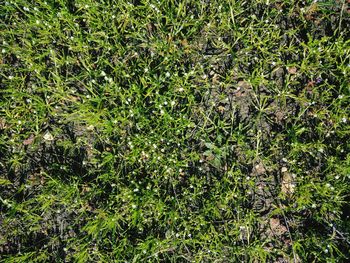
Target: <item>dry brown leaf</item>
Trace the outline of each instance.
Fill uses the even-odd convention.
[[[31,134],[27,139],[23,141],[23,145],[29,145],[33,143],[34,139],[35,138],[33,134]]]
[[[218,106],[218,110],[221,114],[225,112],[225,107],[223,106]]]
[[[286,227],[285,226],[281,224],[280,219],[276,218],[270,218],[270,227],[274,235],[275,234],[276,236],[280,236],[282,235],[288,231]]]
[[[188,46],[188,42],[187,39],[183,39],[181,42],[182,46],[187,47]]]
[[[237,83],[238,87],[245,89],[250,89],[251,87],[250,83],[246,81],[240,81]]]
[[[5,119],[1,118],[0,119],[0,130],[3,129],[7,128],[6,127],[6,123]]]
[[[256,175],[261,175],[265,173],[266,171],[266,170],[263,164],[261,163],[257,164],[254,168],[253,173]]]
[[[296,74],[297,70],[298,69],[294,66],[292,67],[288,67],[287,71],[288,69],[288,73],[292,74]]]
[[[292,195],[295,191],[294,175],[288,172],[283,172],[283,174],[281,190],[282,193],[288,196]]]

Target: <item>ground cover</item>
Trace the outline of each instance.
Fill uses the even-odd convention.
[[[0,3],[0,262],[348,262],[350,255],[350,141],[350,5],[349,1],[299,1],[295,0],[211,1],[174,0],[152,1],[81,1],[35,1],[13,0]]]

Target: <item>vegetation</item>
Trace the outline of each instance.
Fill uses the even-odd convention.
[[[8,0],[0,5],[0,262],[348,262],[350,255],[350,82],[350,1],[340,0],[254,0],[250,1],[188,0],[96,0]]]

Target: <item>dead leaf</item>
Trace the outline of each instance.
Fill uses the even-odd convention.
[[[295,185],[294,180],[295,175],[290,173],[286,171],[287,172],[283,172],[283,174],[281,190],[282,193],[288,196],[292,195],[295,191]]]
[[[222,115],[225,111],[225,107],[223,106],[218,106],[218,110]]]
[[[187,39],[183,39],[181,42],[182,46],[187,47],[188,46],[188,42]]]
[[[280,219],[276,218],[270,218],[270,227],[274,235],[279,236],[280,236],[287,232],[288,231],[286,227],[285,226],[281,224]]]
[[[266,170],[263,164],[261,163],[258,164],[254,167],[253,172],[254,174],[259,176],[260,175],[264,174],[266,171]]]
[[[282,121],[283,120],[285,116],[284,112],[280,111],[277,111],[275,114],[275,116],[277,120],[278,121]]]
[[[49,141],[53,141],[54,139],[54,138],[50,132],[47,132],[43,137],[44,140]]]
[[[33,143],[34,139],[35,138],[33,134],[31,134],[27,139],[23,141],[23,145],[29,145]]]
[[[237,83],[238,87],[245,89],[250,89],[251,87],[250,83],[246,81],[240,81]]]
[[[298,69],[294,66],[292,67],[288,67],[287,69],[290,74],[296,74],[297,70]]]
[[[6,124],[5,119],[1,118],[0,119],[0,130],[5,129],[6,128]]]

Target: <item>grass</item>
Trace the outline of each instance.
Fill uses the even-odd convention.
[[[349,1],[275,1],[190,1],[87,1],[32,1],[12,0],[0,4],[0,262],[348,262],[350,255],[349,195],[350,191],[350,56]]]

